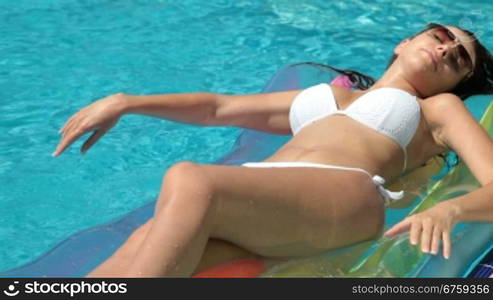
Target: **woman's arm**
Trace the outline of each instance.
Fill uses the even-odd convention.
[[[457,213],[457,222],[493,222],[493,183],[490,183],[482,187],[465,195],[454,198],[447,201]]]
[[[71,117],[58,132],[63,135],[52,156],[59,155],[76,140],[85,133],[93,131],[93,135],[82,145],[81,153],[85,152],[98,140],[117,123],[121,116],[128,114],[140,114],[152,116],[189,124],[215,126],[235,126],[249,128],[279,134],[290,134],[289,117],[289,110],[291,103],[298,91],[287,91],[271,93],[233,96],[209,93],[193,93],[140,96],[128,95],[120,93],[99,100],[85,107]]]
[[[243,95],[230,95],[206,93],[173,94],[145,96],[121,95],[124,99],[122,109],[124,114],[143,114],[163,118],[174,121],[191,124],[213,126],[234,126],[248,128],[278,134],[290,134],[289,115],[289,110],[294,97],[301,91],[295,90],[270,93]]]
[[[442,94],[436,102],[433,109],[436,113],[431,112],[434,117],[433,123],[438,126],[440,139],[449,148],[457,153],[481,185],[481,188],[467,194],[444,201],[427,210],[408,217],[387,231],[384,235],[390,237],[410,230],[410,243],[417,244],[420,239],[422,251],[437,254],[440,242],[443,241],[443,253],[446,258],[450,257],[451,249],[450,233],[457,222],[493,222],[493,141],[483,127],[473,117],[459,98],[451,94]]]
[[[138,96],[123,94],[119,94],[122,114],[139,114],[162,118],[177,122],[198,125],[208,125],[212,123],[214,118],[217,107],[219,95],[211,93],[184,93],[182,94],[168,94],[156,95]]]
[[[82,135],[93,130],[91,137],[86,140],[81,149],[81,153],[85,153],[93,145],[107,132],[114,127],[121,117],[126,114],[142,114],[190,124],[203,125],[210,123],[215,113],[218,95],[209,93],[172,94],[143,96],[135,96],[119,93],[99,100],[83,108],[72,116],[67,121],[59,132],[62,137],[52,156],[59,155]]]
[[[454,198],[447,201],[454,206],[457,213],[458,222],[469,222],[473,221],[486,222],[493,222],[493,141],[486,130],[477,122],[459,98],[455,96],[449,96],[443,104],[441,108],[443,121],[442,137],[445,144],[460,157],[480,184],[480,188],[465,195]]]

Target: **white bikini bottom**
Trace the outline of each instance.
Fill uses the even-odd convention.
[[[342,170],[356,171],[361,172],[367,174],[371,178],[373,182],[377,187],[384,200],[384,203],[386,207],[392,203],[403,198],[404,196],[404,191],[394,192],[384,188],[383,185],[385,183],[385,179],[380,176],[376,175],[372,176],[370,173],[365,170],[360,168],[348,167],[315,163],[305,162],[250,162],[242,164],[242,166],[249,167],[261,168],[282,167],[307,167],[322,168]]]

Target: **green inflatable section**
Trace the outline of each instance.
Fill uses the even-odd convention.
[[[419,249],[408,242],[409,233],[390,239],[384,237],[328,252],[320,256],[274,263],[261,277],[466,277],[473,267],[475,262],[479,261],[487,252],[493,243],[493,224],[485,223],[469,223],[465,224],[457,224],[452,233],[452,257],[447,260],[440,255],[423,254]],[[464,164],[460,162],[443,177],[434,183],[424,187],[424,192],[408,215],[420,212],[440,202],[476,190],[480,185]],[[487,108],[480,121],[489,134],[493,137],[493,102]]]

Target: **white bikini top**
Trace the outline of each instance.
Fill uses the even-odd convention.
[[[406,147],[412,139],[418,127],[420,120],[420,107],[415,96],[403,90],[397,88],[387,87],[378,88],[368,92],[358,98],[344,110],[339,110],[332,90],[329,84],[323,83],[306,89],[297,95],[292,104],[289,115],[290,125],[294,136],[304,127],[324,117],[335,114],[340,114],[345,115],[361,123],[390,138],[399,144],[404,153],[404,170],[406,169],[407,161],[407,156]]]

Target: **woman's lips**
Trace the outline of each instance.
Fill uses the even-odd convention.
[[[436,72],[437,69],[437,60],[433,53],[427,49],[423,48],[421,49],[426,52],[427,52],[430,57],[432,59],[434,66]]]

